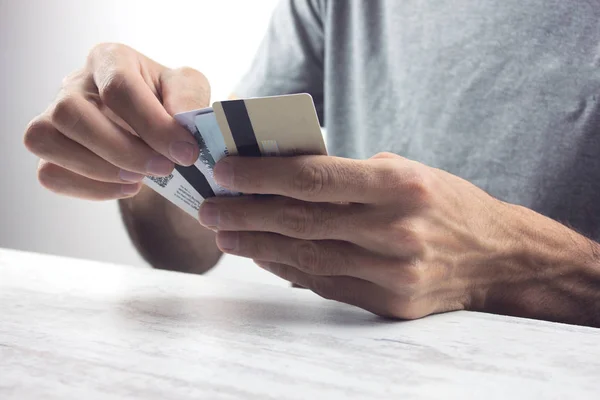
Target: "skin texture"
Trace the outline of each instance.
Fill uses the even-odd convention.
[[[59,194],[92,200],[119,200],[124,222],[135,246],[150,264],[159,268],[201,273],[212,267],[221,255],[214,242],[214,233],[201,227],[198,223],[140,182],[145,175],[166,176],[172,172],[174,164],[191,165],[197,158],[199,151],[193,137],[172,118],[174,113],[207,106],[210,99],[210,85],[202,74],[190,68],[172,70],[161,65],[126,46],[117,44],[100,44],[91,51],[83,68],[65,78],[58,96],[48,109],[32,121],[25,131],[24,144],[32,152],[41,158],[37,177],[43,186]]]
[[[323,156],[306,156],[290,158],[248,158],[230,157],[217,164],[214,176],[221,185],[250,195],[238,198],[212,198],[202,205],[199,216],[205,226],[218,232],[217,243],[223,252],[251,258],[261,267],[289,281],[307,288],[326,298],[352,304],[386,317],[414,319],[434,313],[466,309],[600,326],[600,264],[597,259],[599,246],[560,224],[527,209],[501,202],[463,179],[390,153],[383,153],[365,161]]]
[[[174,113],[208,106],[211,88],[203,74],[189,68],[171,70],[120,44],[102,44],[92,50],[83,68],[66,78],[56,100],[26,127],[24,145],[41,158],[38,178],[43,186],[60,194],[91,200],[119,200],[124,222],[135,246],[153,267],[201,274],[216,264],[222,251],[254,259],[259,266],[297,285],[303,286],[326,298],[349,303],[387,317],[412,319],[435,313],[463,309],[523,316],[600,327],[600,246],[555,221],[527,209],[498,201],[468,182],[450,174],[386,152],[363,161],[324,156],[306,156],[287,158],[227,158],[216,165],[215,177],[222,185],[249,195],[237,198],[215,198],[204,202],[199,215],[205,227],[140,183],[144,175],[169,175],[175,164],[190,165],[199,153],[192,137],[171,118]]]

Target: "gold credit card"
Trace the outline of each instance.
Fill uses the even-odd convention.
[[[306,154],[315,155],[326,155],[327,153],[315,108],[311,95],[302,93],[290,95],[222,101],[213,103],[213,110],[229,155],[250,156],[258,157],[263,156],[289,156]]]

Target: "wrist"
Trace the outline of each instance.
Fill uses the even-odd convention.
[[[504,257],[489,268],[493,278],[484,290],[479,290],[479,301],[474,303],[481,311],[579,324],[600,325],[600,245],[555,221],[523,207],[506,204],[504,235]]]

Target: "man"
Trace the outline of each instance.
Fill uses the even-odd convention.
[[[584,1],[536,0],[479,1],[283,0],[275,12],[268,32],[251,68],[234,93],[240,97],[311,92],[328,133],[330,155],[287,158],[228,158],[215,165],[216,178],[223,186],[246,193],[276,195],[210,199],[200,208],[202,226],[140,183],[143,175],[168,175],[176,163],[190,166],[199,153],[192,137],[171,118],[174,113],[209,105],[210,88],[202,74],[191,69],[170,70],[123,45],[101,45],[92,50],[84,68],[67,78],[55,103],[26,129],[25,146],[42,158],[38,180],[57,193],[89,199],[120,199],[123,219],[137,248],[154,267],[202,273],[214,265],[222,252],[253,258],[260,267],[330,299],[350,303],[384,316],[413,319],[444,311],[465,309],[600,326],[600,139],[598,118],[600,7]]]

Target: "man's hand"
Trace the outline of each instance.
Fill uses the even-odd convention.
[[[200,211],[201,223],[217,232],[217,243],[221,251],[254,259],[260,266],[287,280],[312,290],[321,296],[355,305],[384,316],[412,319],[449,310],[472,309],[570,321],[584,319],[582,308],[573,313],[565,307],[567,300],[550,312],[554,302],[549,300],[553,293],[563,291],[572,281],[559,282],[553,278],[568,271],[566,248],[573,248],[573,259],[587,254],[586,260],[590,260],[589,241],[557,223],[531,211],[499,201],[463,179],[392,154],[382,154],[365,161],[322,156],[306,156],[287,158],[226,158],[215,166],[215,179],[225,187],[248,194],[263,194],[276,196],[246,196],[238,198],[216,198],[205,201]],[[598,284],[599,269],[588,269],[588,276]],[[567,238],[562,243],[557,237]]]
[[[154,267],[201,273],[212,267],[221,255],[214,243],[214,233],[201,227],[197,222],[149,188],[142,188],[141,180],[147,175],[166,176],[172,172],[174,164],[191,165],[197,159],[199,150],[194,138],[171,117],[175,113],[208,106],[210,99],[210,87],[204,75],[189,68],[173,70],[165,67],[124,45],[106,44],[96,46],[89,54],[85,67],[66,78],[58,96],[48,109],[29,124],[24,139],[26,147],[41,158],[38,177],[43,186],[55,192],[76,197],[95,200],[121,199],[120,204],[123,219],[133,242],[143,257]]]
[[[208,104],[210,93],[209,85],[203,75],[191,69],[170,70],[124,45],[104,44],[92,49],[84,68],[65,78],[59,95],[46,111],[31,122],[25,133],[24,141],[27,148],[41,158],[38,177],[42,185],[55,192],[77,197],[98,200],[124,198],[137,194],[141,187],[140,182],[145,175],[167,176],[173,170],[174,164],[191,165],[197,158],[199,150],[192,136],[171,117],[174,112],[188,110],[200,97]]]

